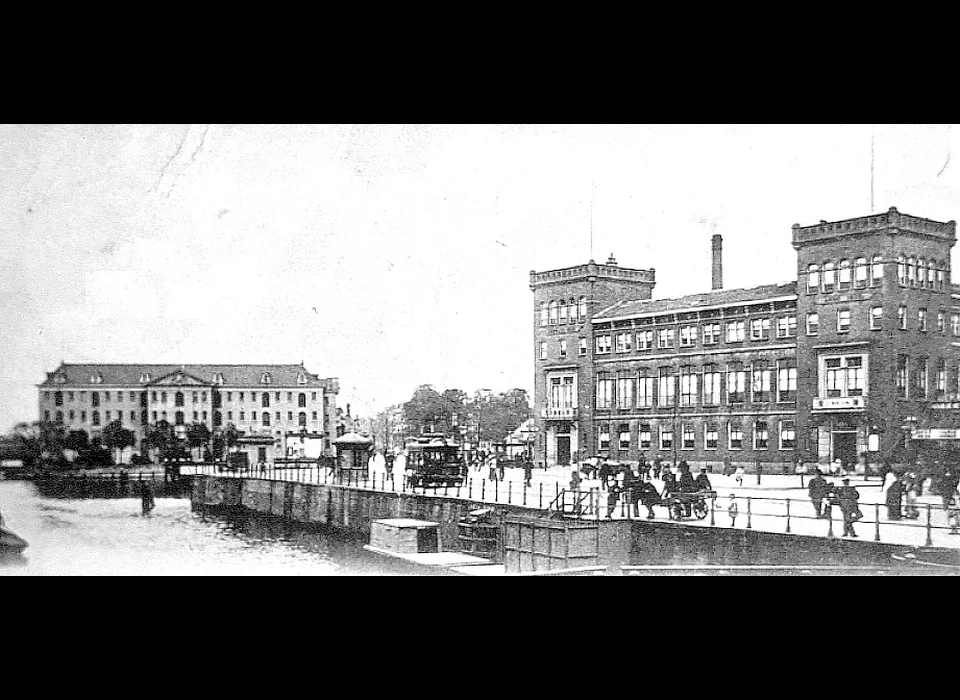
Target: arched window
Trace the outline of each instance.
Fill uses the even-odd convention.
[[[916,286],[916,282],[917,278],[916,273],[916,261],[914,257],[911,256],[907,258],[907,281],[908,285],[912,286]]]
[[[559,323],[564,325],[567,321],[567,305],[565,300],[561,300],[559,303]]]
[[[841,288],[848,288],[851,282],[851,270],[850,261],[847,259],[842,259],[839,264],[838,277],[838,286]]]
[[[835,267],[833,262],[828,262],[823,265],[823,275],[822,284],[824,293],[833,291],[835,284]]]
[[[551,301],[549,307],[549,321],[550,325],[554,325],[558,323],[558,305],[556,301]]]
[[[176,392],[175,397],[175,407],[183,407],[185,402],[185,398],[183,392]]]
[[[175,414],[175,425],[184,425],[185,421],[184,412],[182,411],[177,411]]]
[[[810,264],[808,267],[808,291],[812,292],[818,290],[820,286],[820,269],[818,264]]]
[[[875,285],[879,284],[883,276],[883,265],[882,258],[879,254],[872,257],[872,267],[871,284]]]
[[[585,296],[581,296],[579,299],[579,311],[578,315],[580,320],[586,319],[587,315],[587,301]]]
[[[269,412],[262,412],[262,425],[268,428],[271,424],[271,418]]]
[[[307,405],[307,398],[305,393],[300,393],[298,396],[298,408],[305,408]]]
[[[261,396],[261,403],[262,407],[266,408],[270,407],[270,397],[269,392],[263,392]]]
[[[936,273],[937,263],[933,260],[929,260],[927,268],[927,287],[933,290],[936,286]]]
[[[946,262],[941,261],[936,272],[937,282],[937,287],[940,291],[944,290],[945,283],[946,267]]]
[[[906,271],[906,259],[904,255],[899,255],[898,258],[897,267],[898,281],[900,285],[906,285],[907,278]]]
[[[917,282],[920,287],[924,287],[926,283],[926,266],[924,258],[918,258],[917,265]]]
[[[298,415],[298,425],[302,427],[306,427],[307,423],[307,414],[304,412],[300,412]]]
[[[858,287],[865,287],[867,283],[868,273],[867,259],[864,257],[857,257],[855,263],[854,283]]]

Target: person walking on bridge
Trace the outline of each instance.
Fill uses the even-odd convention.
[[[837,491],[837,496],[843,517],[844,525],[843,537],[858,537],[854,529],[854,523],[862,517],[858,504],[860,494],[854,487],[850,486],[850,479],[845,477],[842,481],[843,485]]]
[[[810,481],[808,485],[808,493],[815,510],[817,519],[824,517],[823,506],[823,499],[827,496],[828,490],[827,483],[819,469],[814,470],[814,476]]]

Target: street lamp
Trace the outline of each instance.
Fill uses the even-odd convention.
[[[492,391],[489,389],[479,389],[476,393],[476,397],[478,408],[478,419],[477,442],[477,448],[479,452],[482,436],[482,398],[485,398],[484,393],[488,394]]]

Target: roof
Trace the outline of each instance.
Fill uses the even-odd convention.
[[[332,441],[336,445],[348,445],[352,444],[363,445],[368,445],[373,444],[374,440],[372,438],[361,435],[357,433],[348,433]]]
[[[594,321],[598,321],[659,313],[672,313],[684,310],[692,310],[768,301],[773,299],[796,296],[796,281],[786,283],[766,285],[750,288],[717,290],[670,299],[650,300],[625,300],[604,309],[593,317]]]
[[[339,390],[337,379],[322,379],[306,370],[303,365],[275,365],[163,364],[74,364],[62,363],[58,369],[48,374],[41,387],[72,387],[149,386],[165,384],[194,384],[198,382],[229,387],[322,387],[334,392]],[[261,381],[264,374],[269,375],[270,383],[266,384]],[[304,382],[299,381],[302,374]]]

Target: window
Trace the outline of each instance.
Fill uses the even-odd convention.
[[[599,450],[608,450],[610,441],[609,428],[608,426],[600,426],[598,430],[598,446]]]
[[[563,324],[567,323],[567,306],[565,301],[561,300],[559,303],[559,323]]]
[[[239,414],[239,419],[241,422],[245,421],[245,411],[240,411]],[[255,417],[255,414],[251,414],[254,415]]]
[[[824,292],[831,292],[834,290],[835,282],[835,276],[834,265],[832,262],[824,263],[823,270],[823,277],[822,284]]]
[[[63,393],[64,392],[58,391],[54,393],[54,400],[55,406],[62,406],[64,402]]]
[[[567,340],[559,340],[559,359],[567,359]]]
[[[916,286],[916,263],[915,258],[911,256],[907,258],[907,282],[909,286]]]
[[[844,356],[840,357],[827,357],[823,359],[825,396],[833,398],[863,396],[865,392],[865,383],[864,360],[863,356]]]
[[[131,411],[130,414],[130,421],[132,422],[136,422],[136,413],[135,411]]]
[[[927,379],[928,369],[928,360],[924,358],[917,361],[917,371],[916,378],[917,398],[922,399],[928,399],[928,383]]]
[[[175,414],[175,425],[185,425],[185,416],[183,411],[177,411]],[[194,415],[194,419],[196,420],[199,418],[195,412]]]
[[[759,366],[754,366],[752,374],[752,402],[767,402],[771,400],[771,378],[772,372],[770,368]]]
[[[925,286],[926,282],[926,273],[925,262],[923,258],[919,258],[917,262],[917,280],[918,284],[921,288]]]
[[[668,348],[672,348],[674,343],[674,337],[675,331],[672,329],[661,329],[658,333],[658,348],[663,349]]]
[[[220,427],[222,424],[222,414],[219,410],[213,413],[213,423],[214,427]]]
[[[777,396],[777,402],[786,402],[796,400],[797,384],[797,366],[791,361],[778,363]]]
[[[185,402],[184,394],[181,392],[176,392],[174,399],[175,407],[183,407]],[[198,396],[197,392],[194,392],[193,397],[195,404],[198,400]]]
[[[808,293],[812,293],[818,291],[820,286],[820,269],[818,264],[810,264],[808,267],[808,276],[807,285]]]
[[[944,284],[945,274],[943,269],[938,269],[936,272],[936,284],[938,289],[942,291],[944,288]]]
[[[637,349],[643,351],[653,349],[653,331],[641,331],[637,333]]]
[[[660,450],[673,450],[673,433],[672,429],[663,425],[660,429]]]
[[[314,423],[315,422],[318,420],[318,413],[315,411],[314,410],[311,414],[311,419]]]
[[[878,306],[871,308],[870,317],[870,326],[871,330],[882,330],[883,307]]]
[[[922,332],[927,332],[927,310],[923,308],[918,309],[918,330]]]
[[[837,333],[847,333],[850,329],[850,311],[847,309],[837,311]]]
[[[92,411],[92,425],[97,426],[101,425],[100,413],[97,411]]]
[[[538,343],[538,360],[546,360],[547,358],[546,342],[542,341]]]
[[[697,326],[685,326],[680,329],[679,340],[680,347],[691,347],[696,345],[698,330]]]
[[[629,332],[625,333],[618,333],[616,336],[616,352],[620,353],[629,352],[632,350],[632,333]]]
[[[109,391],[105,391],[107,392],[104,392],[104,401],[109,402],[111,399],[111,395]]]
[[[745,321],[731,321],[726,323],[726,342],[730,343],[737,342],[742,342],[745,338]]]
[[[739,425],[729,424],[728,429],[728,437],[729,449],[734,450],[741,450],[743,447],[743,436],[742,429]]]
[[[671,373],[670,368],[660,368],[659,373],[658,402],[659,406],[673,406],[675,399],[675,378]]]
[[[558,322],[558,305],[556,301],[551,301],[549,305],[549,325],[556,325]]]
[[[91,397],[91,402],[93,407],[100,407],[100,396],[98,392],[92,392]]]
[[[270,402],[270,396],[269,392],[263,392],[261,396],[261,407],[266,408],[270,407],[271,403]]]
[[[579,338],[578,355],[582,357],[587,355],[587,338]]]
[[[263,412],[261,417],[262,419],[262,426],[269,427],[271,423],[271,417],[269,412]]]
[[[788,338],[796,336],[797,328],[797,321],[796,316],[786,316],[778,319],[777,328],[777,338]]]
[[[307,427],[307,414],[304,412],[300,412],[298,415],[298,425],[301,427]]]
[[[680,405],[687,407],[696,406],[698,393],[698,374],[696,374],[695,368],[689,367],[681,369],[680,386],[681,393],[680,396]]]
[[[651,428],[649,424],[645,423],[641,423],[639,427],[639,449],[643,450],[647,450],[651,448],[652,437],[651,436]]]
[[[703,342],[705,345],[718,343],[720,338],[720,323],[715,323],[713,324],[707,324],[703,326]]]
[[[609,335],[596,336],[596,354],[609,354],[611,349],[611,336]]]
[[[199,413],[198,411],[194,411],[193,414],[193,421],[195,422],[199,421]]]
[[[158,413],[157,411],[153,411],[152,414],[152,419],[155,424],[158,420]]]
[[[883,265],[882,258],[879,254],[872,257],[872,274],[871,285],[875,286],[881,283],[883,276]]]
[[[233,421],[233,413],[232,411],[228,411],[227,414],[227,420],[229,421]]]
[[[951,314],[951,332],[953,336],[960,336],[960,314],[953,313],[955,314]]]
[[[864,257],[858,257],[855,261],[855,271],[854,276],[855,286],[859,288],[865,287],[867,283],[868,273],[867,259]]]
[[[703,380],[703,405],[719,405],[721,402],[721,374],[715,365],[708,365],[704,367]]]
[[[941,359],[937,363],[936,391],[939,396],[943,396],[946,392],[947,377],[945,360]]]
[[[117,394],[117,401],[120,402],[124,402],[124,394],[122,391],[118,391]]]
[[[768,449],[769,436],[768,425],[767,421],[757,421],[754,425],[754,442],[753,446],[755,450],[764,450]]]
[[[770,319],[755,319],[750,322],[751,332],[751,340],[768,340],[770,336]]]
[[[851,270],[850,261],[847,259],[842,259],[839,264],[838,275],[838,288],[843,289],[849,288],[851,281]]]
[[[704,428],[704,446],[706,450],[718,450],[718,427],[714,424],[707,424]]]
[[[909,361],[907,355],[899,355],[898,359],[896,381],[897,396],[901,398],[907,398],[908,392]]]
[[[747,372],[743,369],[734,367],[727,370],[727,391],[728,403],[743,403],[746,399],[746,376]]]
[[[311,401],[316,401],[317,399],[317,392],[311,392]]]
[[[796,448],[796,430],[795,421],[791,420],[784,420],[780,422],[779,441],[779,449],[784,450]]]
[[[579,311],[578,315],[580,320],[586,319],[587,315],[587,304],[586,297],[582,296],[579,299]]]
[[[937,329],[940,334],[943,335],[945,334],[945,316],[943,312],[938,312],[937,317]]]
[[[906,286],[906,260],[903,255],[899,255],[897,265],[898,281],[901,286]]]
[[[307,405],[307,398],[305,393],[299,393],[298,396],[298,408],[305,408]]]
[[[239,392],[239,402],[244,402],[245,398],[245,392]],[[251,400],[255,400],[255,392],[253,392],[251,396]]]
[[[75,400],[75,396],[74,392],[68,392],[68,400],[69,402],[73,402]]]
[[[548,308],[546,302],[541,302],[540,311],[540,326],[546,326],[548,323]]]
[[[612,408],[613,403],[614,379],[606,375],[600,375],[597,380],[596,391],[596,408],[603,410]]]
[[[167,403],[167,393],[165,392],[161,392],[161,403]]]
[[[47,409],[44,413],[44,421],[50,422],[51,418],[51,412]],[[58,417],[58,422],[62,422],[62,412],[58,411],[57,413]]]
[[[906,315],[907,316],[906,310],[906,306],[902,305],[898,307],[898,326],[902,331],[907,329]]]
[[[631,438],[629,426],[628,424],[622,424],[619,426],[618,437],[618,447],[620,451],[630,451],[630,446]]]
[[[622,376],[617,378],[616,399],[616,404],[618,409],[628,409],[633,408],[634,402],[634,390],[636,382],[635,378],[631,377],[624,377]]]
[[[646,408],[654,406],[654,397],[655,377],[651,376],[640,376],[638,386],[637,406]]]
[[[682,438],[681,449],[687,450],[691,450],[695,448],[695,430],[693,425],[685,424],[682,427]]]
[[[292,421],[293,419],[293,413],[292,411],[288,411],[287,414],[287,421]]]

